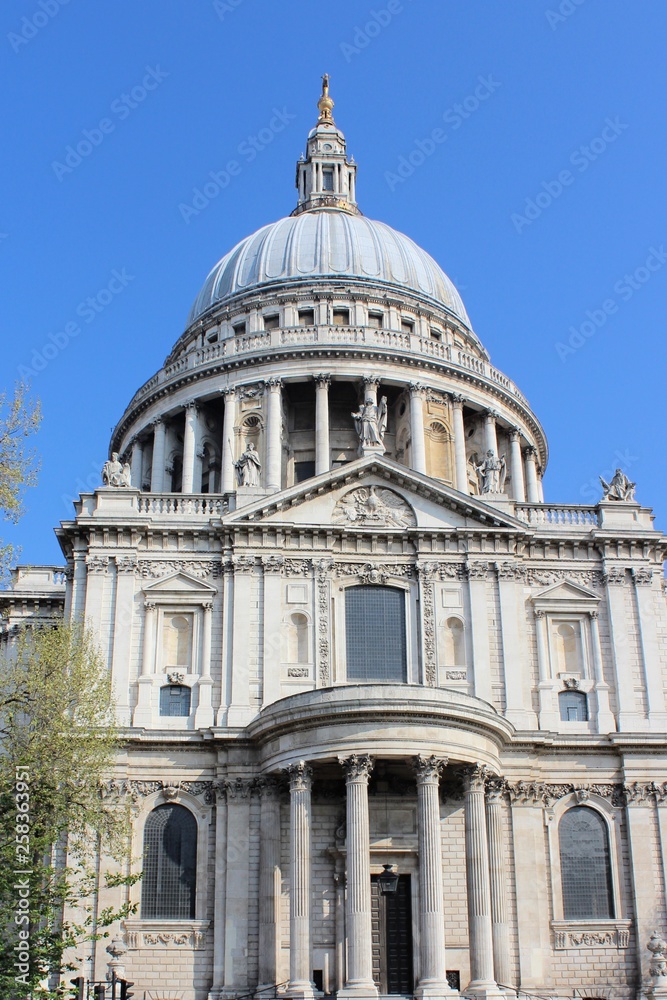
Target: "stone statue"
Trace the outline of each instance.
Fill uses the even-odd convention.
[[[387,398],[382,396],[378,405],[371,395],[366,395],[364,401],[360,406],[359,411],[352,413],[356,431],[359,437],[360,449],[366,448],[384,450],[384,438],[387,422]]]
[[[129,463],[121,463],[117,452],[113,452],[110,460],[106,461],[102,470],[102,479],[105,486],[117,488],[125,488],[131,486],[131,482],[130,467]]]
[[[635,501],[634,495],[636,484],[629,481],[627,477],[620,468],[617,468],[610,483],[607,483],[602,476],[599,477],[603,488],[603,500],[618,501]]]
[[[243,454],[235,463],[237,474],[238,485],[256,487],[260,485],[261,462],[253,442],[249,442]]]
[[[483,462],[475,468],[480,478],[481,490],[481,494],[490,493],[503,493],[505,484],[506,474],[506,463],[504,455],[499,460],[493,451],[489,449]]]

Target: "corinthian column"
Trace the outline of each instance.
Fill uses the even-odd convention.
[[[222,389],[224,396],[223,432],[222,451],[221,492],[226,493],[234,491],[236,486],[234,472],[234,437],[236,418],[236,394],[233,388]]]
[[[259,989],[276,984],[278,972],[278,956],[280,947],[279,932],[279,911],[281,878],[280,863],[281,844],[280,833],[280,792],[276,778],[268,774],[263,780],[261,792],[259,883]]]
[[[496,458],[498,457],[498,447],[497,436],[496,419],[498,415],[494,410],[485,410],[484,415],[485,421],[484,430],[485,447],[487,451],[491,450]]]
[[[198,445],[197,437],[198,423],[198,408],[195,400],[190,400],[185,405],[184,441],[183,452],[182,493],[194,493],[194,488],[196,456]]]
[[[329,471],[330,467],[329,409],[328,395],[331,378],[329,374],[317,374],[315,378],[316,385],[315,430],[316,447],[315,470],[316,475]]]
[[[510,432],[510,461],[512,493],[513,498],[517,501],[523,503],[526,498],[522,456],[520,440],[520,431],[516,428],[512,428]]]
[[[440,776],[447,761],[434,756],[424,757],[420,755],[413,761],[417,780],[419,848],[420,880],[420,958],[421,978],[414,994],[419,997],[433,997],[452,996],[455,992],[448,985],[446,977],[446,964],[444,914],[444,899],[439,791]]]
[[[151,492],[162,492],[164,488],[165,460],[166,432],[166,428],[162,418],[158,418],[152,423],[154,433],[153,442],[153,449],[151,471]]]
[[[489,870],[489,859],[485,810],[485,782],[487,775],[486,768],[477,765],[469,769],[466,778],[465,818],[466,830],[466,851],[468,894],[468,913],[471,977],[466,993],[480,998],[499,997],[503,995],[495,982]]]
[[[295,998],[314,998],[314,986],[311,980],[311,796],[312,770],[302,761],[288,768],[290,787],[290,845],[291,855],[290,878],[290,977],[286,995]]]
[[[355,755],[345,759],[339,759],[346,776],[346,825],[347,881],[346,916],[348,950],[347,979],[344,989],[338,993],[339,997],[373,998],[379,994],[372,976],[372,937],[369,814],[368,801],[368,780],[374,762],[369,756]]]
[[[525,463],[525,474],[527,501],[530,503],[536,503],[540,502],[540,498],[537,474],[537,453],[534,447],[530,446],[524,449]]]
[[[278,378],[272,378],[265,380],[268,391],[267,420],[266,478],[264,483],[268,489],[280,490],[281,484],[282,442],[282,416],[281,393],[282,380]]]
[[[426,474],[426,459],[423,408],[426,392],[425,387],[418,383],[410,383],[410,416],[411,438],[411,463],[413,470],[423,474]]]
[[[503,986],[512,986],[512,973],[510,957],[510,938],[506,888],[502,806],[505,790],[504,781],[499,778],[494,778],[486,785],[487,803],[487,822],[491,901],[494,973],[496,982]]]
[[[464,396],[454,393],[451,398],[452,405],[456,479],[456,489],[460,492],[468,494],[469,490],[467,476],[467,466],[464,423],[463,418],[463,408]]]

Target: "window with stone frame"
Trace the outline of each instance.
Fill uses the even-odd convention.
[[[597,811],[587,806],[575,806],[564,813],[558,826],[564,920],[610,919],[614,917],[614,913],[609,838],[605,820]]]
[[[579,619],[564,620],[551,618],[550,638],[555,674],[561,674],[582,675],[584,659],[581,623]]]
[[[345,592],[346,674],[348,681],[375,682],[407,682],[407,641],[405,592],[397,587],[362,585],[347,588]]]
[[[160,700],[159,713],[161,717],[189,717],[191,710],[191,689],[185,685],[171,684],[162,687],[160,690]]]
[[[565,691],[560,692],[558,696],[560,717],[561,721],[572,722],[583,722],[588,721],[589,717],[588,706],[588,700],[586,694],[580,691],[570,689]]]
[[[197,847],[197,824],[194,815],[185,807],[173,803],[156,807],[148,816],[144,830],[143,868],[141,907],[141,919],[194,920],[195,910]]]
[[[162,618],[162,660],[165,670],[174,669],[179,669],[187,673],[192,672],[194,619],[193,613],[174,612],[164,611]]]

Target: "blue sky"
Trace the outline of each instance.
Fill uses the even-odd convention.
[[[459,287],[474,326],[496,365],[519,384],[547,432],[551,455],[545,483],[547,501],[592,503],[600,496],[596,478],[620,465],[637,484],[638,500],[655,508],[658,526],[667,530],[667,462],[662,445],[667,289],[667,150],[665,117],[667,8],[661,0],[631,4],[617,0],[377,0],[340,0],[334,5],[298,0],[116,0],[109,4],[67,0],[9,0],[0,12],[0,83],[3,89],[0,233],[2,385],[31,369],[45,419],[35,445],[43,457],[39,483],[27,496],[28,512],[16,529],[6,525],[3,537],[23,545],[22,562],[61,562],[52,527],[71,515],[73,495],[98,484],[111,430],[133,393],[158,368],[183,329],[189,307],[211,266],[244,235],[291,211],[295,204],[294,165],[315,120],[321,73],[329,71],[336,118],[359,165],[358,200],[363,213],[405,232],[432,254]],[[183,210],[214,172],[226,171],[230,160],[238,164],[225,187],[196,215]],[[67,151],[83,142],[81,161]]]

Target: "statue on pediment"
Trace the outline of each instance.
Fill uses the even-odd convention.
[[[118,453],[114,451],[110,460],[105,461],[102,471],[102,479],[105,486],[117,488],[126,488],[131,486],[131,482],[130,467],[129,463],[121,463]]]
[[[609,483],[601,476],[599,477],[603,488],[603,500],[618,501],[635,501],[635,495],[636,483],[631,482],[621,469],[617,468],[612,479]]]

